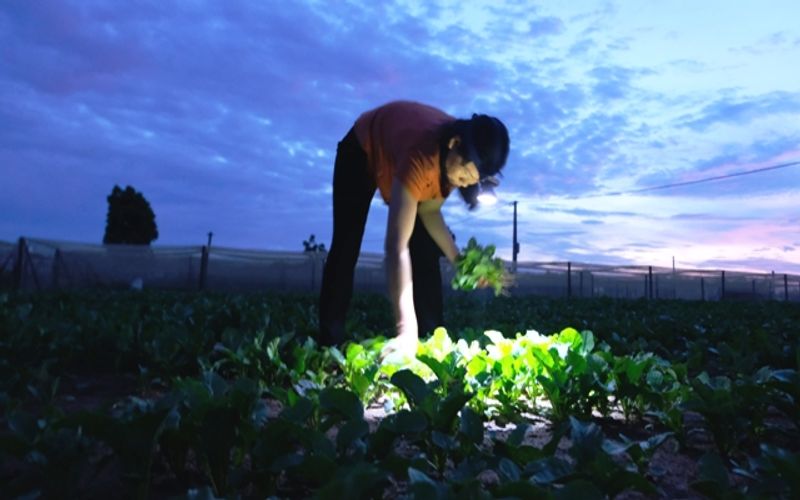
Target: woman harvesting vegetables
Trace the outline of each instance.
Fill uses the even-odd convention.
[[[392,349],[415,351],[419,333],[442,323],[441,281],[437,261],[442,254],[453,263],[460,254],[441,214],[441,205],[454,188],[459,188],[465,202],[472,208],[476,207],[479,182],[499,173],[506,161],[509,149],[508,131],[501,121],[491,116],[473,114],[470,120],[457,119],[431,106],[409,101],[395,101],[363,113],[338,145],[333,182],[333,236],[323,275],[319,309],[320,343],[330,346],[344,341],[344,323],[353,288],[353,275],[360,248],[370,203],[377,188],[389,208],[385,244],[388,290],[396,324],[396,334]]]

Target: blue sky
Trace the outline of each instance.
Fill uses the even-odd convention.
[[[0,4],[0,240],[12,241],[20,236],[100,243],[103,237],[108,195],[115,184],[141,190],[156,212],[160,245],[204,244],[210,230],[216,245],[241,248],[299,250],[310,233],[329,244],[331,232],[330,187],[335,146],[361,112],[395,98],[420,100],[462,117],[478,111],[499,117],[509,126],[512,148],[499,191],[501,202],[469,214],[456,196],[445,203],[445,217],[462,246],[473,234],[481,243],[495,243],[501,256],[510,259],[513,199],[518,201],[520,260],[652,265],[690,267],[800,273],[800,165],[674,188],[634,192],[649,188],[800,162],[800,4],[796,1],[572,1],[568,2],[476,1],[165,1],[7,0]],[[374,199],[362,250],[381,251],[387,211],[379,197]]]

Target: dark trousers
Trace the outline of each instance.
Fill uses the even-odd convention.
[[[353,291],[354,272],[362,241],[369,208],[377,186],[367,169],[367,158],[352,129],[338,145],[333,178],[333,236],[323,273],[319,306],[320,345],[335,345],[345,341],[345,321]],[[413,296],[420,334],[424,334],[443,323],[443,305],[441,276],[439,259],[443,254],[417,217],[409,245],[412,266]]]

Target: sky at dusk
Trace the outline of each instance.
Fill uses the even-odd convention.
[[[800,273],[800,4],[797,0],[617,1],[346,1],[196,0],[188,1],[5,0],[0,3],[0,241],[25,237],[101,243],[109,195],[114,185],[130,185],[143,193],[153,207],[160,235],[155,245],[202,245],[213,230],[215,246],[299,251],[310,234],[329,245],[332,227],[331,180],[336,145],[361,112],[394,99],[418,100],[463,118],[475,112],[498,116],[510,129],[511,151],[498,192],[501,202],[470,213],[455,195],[442,208],[460,247],[471,237],[497,246],[500,257],[511,258],[513,200],[518,202],[519,260],[653,265],[703,268]],[[388,208],[375,196],[361,250],[378,253],[382,249]]]

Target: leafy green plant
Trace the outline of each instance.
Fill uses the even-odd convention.
[[[750,458],[750,469],[745,472],[740,469],[733,469],[737,473],[741,473],[757,482],[749,488],[748,493],[759,498],[800,498],[800,453],[794,452],[767,444],[760,444],[761,456]]]
[[[712,377],[704,372],[697,376],[691,383],[692,390],[683,406],[686,409],[698,412],[705,418],[708,427],[719,450],[723,455],[727,455],[737,449],[749,438],[754,438],[753,433],[763,430],[763,418],[766,413],[769,396],[764,385],[769,376],[769,370],[764,369],[751,376],[738,375],[734,381],[725,376]]]
[[[159,439],[166,425],[169,408],[157,407],[145,401],[137,399],[130,399],[114,415],[92,412],[81,412],[67,417],[66,424],[107,444],[114,452],[115,457],[119,459],[125,472],[124,477],[131,490],[136,492],[135,498],[142,500],[148,498],[151,479],[151,471]]]
[[[634,489],[646,494],[653,495],[657,493],[656,488],[640,473],[624,466],[621,461],[614,458],[615,451],[605,444],[605,436],[597,424],[586,422],[570,417],[568,421],[563,422],[554,436],[556,444],[561,436],[568,432],[572,444],[568,451],[570,460],[550,454],[532,461],[526,465],[523,472],[533,482],[541,486],[561,486],[557,496],[565,495],[565,498],[613,498],[624,490]],[[549,451],[554,451],[553,440]]]
[[[627,421],[635,417],[640,417],[650,412],[668,411],[682,401],[685,381],[685,371],[681,365],[671,363],[651,353],[639,353],[632,355],[627,355],[614,357],[613,364],[613,375],[615,384],[614,393],[615,399],[619,404]]]
[[[446,397],[451,387],[461,387],[461,384],[455,382],[463,382],[466,375],[466,360],[471,357],[471,353],[463,340],[455,344],[443,327],[436,328],[430,338],[420,344],[417,354],[417,360],[427,367],[434,375],[437,382],[436,386],[440,396]],[[415,373],[421,376],[426,376],[425,371],[418,369]]]
[[[472,396],[468,393],[462,380],[453,380],[448,387],[446,395],[441,396],[435,392],[436,383],[429,384],[410,370],[405,369],[395,372],[390,382],[403,392],[411,410],[400,410],[394,430],[410,437],[421,443],[427,451],[435,469],[440,473],[444,470],[448,454],[458,448],[458,443],[453,434],[458,428],[459,422],[458,415]]]
[[[375,398],[381,390],[381,386],[377,382],[380,369],[379,356],[383,343],[382,338],[362,343],[350,343],[345,352],[344,359],[339,360],[341,364],[347,386],[358,396],[361,401],[369,401]]]
[[[5,467],[13,466],[17,471],[13,477],[4,477],[3,496],[10,498],[77,498],[85,496],[93,485],[83,479],[92,477],[98,472],[98,464],[93,462],[90,457],[91,451],[96,448],[97,442],[78,428],[65,424],[60,417],[47,417],[39,418],[29,412],[19,409],[13,409],[8,413],[7,420],[8,429],[0,435],[0,456]]]
[[[703,455],[698,462],[698,468],[697,479],[690,484],[692,488],[710,498],[716,500],[736,500],[746,498],[742,491],[734,485],[731,480],[729,472],[723,460],[719,455],[710,452]]]
[[[474,237],[468,241],[467,246],[463,248],[455,262],[455,274],[452,280],[452,287],[456,290],[471,291],[481,287],[491,287],[496,295],[502,294],[509,282],[509,277],[502,260],[494,256],[496,246],[490,245],[484,247],[478,244]]]
[[[169,423],[166,427],[161,445],[173,468],[180,474],[185,467],[187,452],[193,450],[201,469],[205,474],[216,494],[226,494],[234,485],[229,480],[232,472],[240,469],[245,459],[245,451],[251,447],[257,435],[256,429],[265,421],[266,412],[258,384],[253,380],[242,378],[229,382],[214,372],[206,372],[201,380],[187,379],[177,380],[175,390],[161,402],[161,406],[174,408]]]
[[[532,355],[542,364],[543,372],[535,378],[541,385],[544,394],[551,404],[552,416],[555,420],[563,420],[572,415],[586,417],[591,416],[593,408],[604,414],[609,414],[609,395],[613,393],[614,386],[609,365],[612,356],[602,348],[595,351],[595,336],[589,331],[579,332],[571,327],[563,330],[550,341],[532,346]]]
[[[651,459],[654,453],[666,440],[675,434],[671,432],[665,432],[640,440],[631,439],[620,433],[619,440],[605,439],[603,443],[603,448],[610,456],[626,454],[635,465],[639,473],[644,474]]]
[[[771,370],[766,385],[776,391],[771,400],[774,405],[794,421],[798,431],[800,431],[800,371],[792,369]],[[798,363],[800,366],[800,349],[798,349]]]
[[[500,331],[489,330],[483,333],[491,341],[486,346],[485,351],[480,351],[474,355],[467,365],[469,378],[476,387],[478,398],[485,407],[484,412],[502,422],[516,421],[526,411],[535,405],[537,397],[542,394],[541,385],[535,382],[537,376],[541,374],[543,369],[539,361],[532,353],[533,344],[529,335],[506,338]]]

